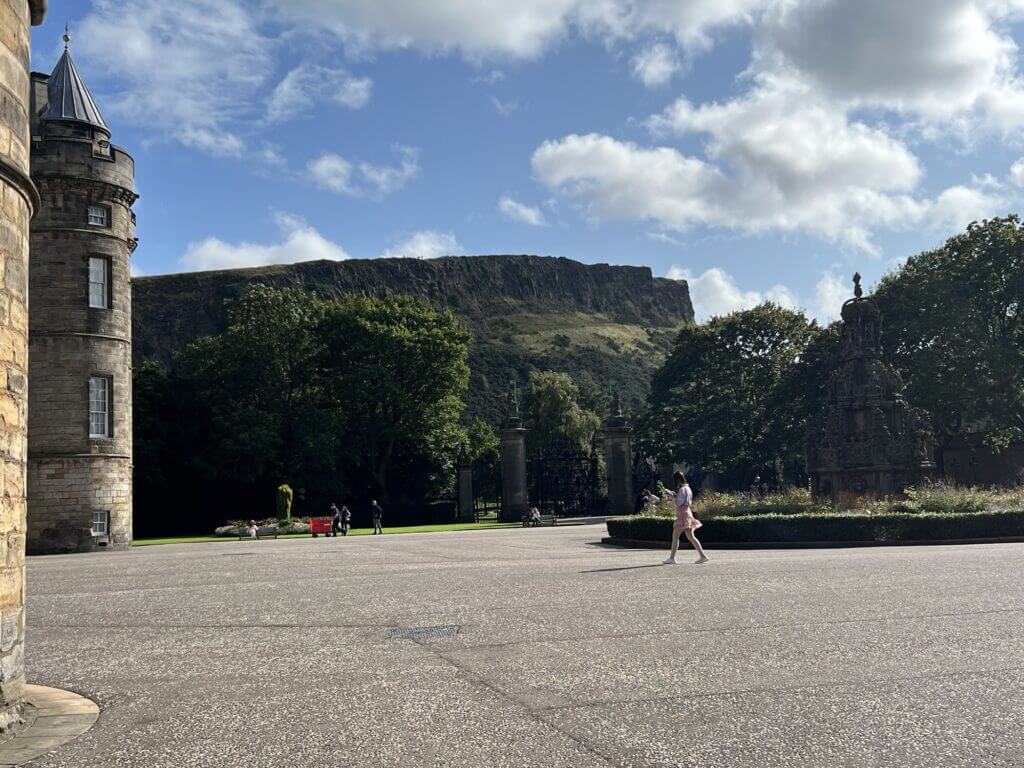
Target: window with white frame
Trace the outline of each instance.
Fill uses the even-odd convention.
[[[89,438],[110,438],[110,396],[111,382],[108,377],[100,376],[94,376],[89,378]]]
[[[89,257],[89,307],[105,309],[110,308],[110,259],[103,257]]]
[[[108,535],[109,531],[109,513],[106,511],[93,511],[92,515],[91,532],[93,537],[104,537]]]
[[[102,206],[89,206],[88,211],[88,223],[93,226],[105,227],[109,226],[109,209]]]

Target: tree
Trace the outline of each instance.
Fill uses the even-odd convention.
[[[396,498],[415,498],[440,483],[465,436],[459,422],[469,375],[467,359],[470,336],[449,311],[437,312],[420,300],[402,296],[379,298],[349,296],[329,311],[323,324],[324,344],[322,363],[330,405],[337,416],[343,440],[342,451],[352,477],[365,477],[366,485],[386,501]]]
[[[434,312],[424,303],[402,297],[378,299],[351,297],[338,304],[297,289],[282,290],[256,285],[228,306],[228,326],[222,334],[197,340],[182,353],[171,372],[147,363],[136,371],[139,498],[146,498],[144,527],[155,521],[165,530],[150,533],[206,529],[231,517],[268,517],[274,514],[274,490],[285,481],[292,485],[297,511],[322,510],[337,497],[399,499],[420,503],[451,482],[451,464],[466,435],[459,421],[468,373],[466,362],[468,337],[451,314]]]
[[[212,479],[250,483],[305,477],[323,466],[334,438],[323,408],[322,383],[318,368],[323,351],[319,328],[330,304],[301,289],[278,290],[264,285],[252,285],[237,300],[227,303],[228,327],[222,334],[197,340],[179,357],[177,374],[208,411],[207,441],[216,446],[205,465]]]
[[[531,371],[523,400],[523,414],[530,452],[543,452],[559,444],[567,444],[574,448],[582,450],[587,448],[601,423],[598,414],[579,406],[580,394],[579,389],[568,374],[549,371]]]
[[[795,469],[801,466],[804,452],[803,411],[811,407],[813,398],[803,404],[787,402],[802,380],[792,372],[822,330],[802,314],[768,303],[751,309],[716,318],[702,325],[682,328],[667,360],[653,377],[649,409],[638,425],[642,444],[663,462],[685,461],[705,471],[721,474],[728,485],[748,488],[754,478],[795,481]]]
[[[950,424],[961,421],[986,432],[989,443],[998,448],[1024,438],[1024,229],[1017,215],[970,224],[966,232],[949,239],[943,247],[911,257],[906,264],[883,279],[874,296],[882,311],[884,348],[891,361],[898,367],[907,383],[908,401],[931,412],[936,430],[941,434]]]

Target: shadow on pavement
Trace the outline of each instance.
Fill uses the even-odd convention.
[[[644,565],[604,568],[580,571],[580,573],[600,573],[607,572],[624,571],[656,567],[662,567],[664,563],[653,563]]]

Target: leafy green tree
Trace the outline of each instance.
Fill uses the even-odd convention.
[[[470,336],[449,311],[436,312],[421,300],[401,296],[381,298],[349,296],[330,310],[323,324],[324,349],[322,359],[326,390],[332,410],[336,413],[342,441],[342,456],[352,475],[368,479],[368,487],[385,501],[397,498],[414,499],[441,482],[465,436],[459,422],[469,375],[467,359]]]
[[[467,451],[466,459],[472,462],[497,463],[500,457],[500,441],[491,426],[484,420],[475,417],[465,429],[466,434],[465,443]]]
[[[301,289],[278,290],[264,285],[253,285],[227,307],[228,327],[221,335],[199,339],[188,347],[178,360],[178,376],[187,382],[193,396],[208,408],[208,441],[217,447],[205,465],[214,478],[252,483],[271,476],[301,478],[322,467],[325,456],[330,456],[333,438],[323,411],[322,383],[318,368],[324,347],[318,330],[330,304]]]
[[[643,445],[663,462],[686,461],[704,471],[721,474],[726,483],[735,487],[748,487],[755,478],[793,481],[804,454],[803,411],[813,403],[800,406],[786,401],[801,385],[801,377],[791,374],[821,330],[801,313],[768,304],[716,318],[702,325],[682,328],[667,360],[653,377],[648,412],[638,424]]]
[[[907,395],[910,402],[929,411],[940,434],[953,423],[961,422],[986,431],[989,442],[997,448],[1024,437],[1024,229],[1017,215],[970,224],[966,232],[951,238],[943,247],[911,257],[906,264],[883,279],[874,296],[883,314],[883,343],[890,360],[900,369],[908,385]]]
[[[532,371],[523,397],[522,413],[527,431],[527,441],[530,452],[543,452],[556,445],[565,443],[582,450],[588,446],[601,423],[598,414],[581,407],[579,389],[568,374],[549,371]]]

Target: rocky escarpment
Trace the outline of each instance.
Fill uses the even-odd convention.
[[[564,258],[512,255],[438,258],[433,260],[389,259],[308,262],[299,264],[134,278],[133,283],[133,351],[136,361],[154,359],[173,366],[174,353],[196,338],[223,330],[225,323],[224,299],[237,298],[250,283],[306,288],[328,296],[406,294],[422,298],[434,306],[451,309],[476,336],[470,360],[473,371],[469,403],[475,414],[496,419],[503,392],[511,376],[525,377],[531,367],[561,370],[604,384],[610,377],[619,381],[628,401],[642,399],[649,370],[662,356],[674,329],[694,319],[687,283],[653,277],[649,267],[586,265]]]

